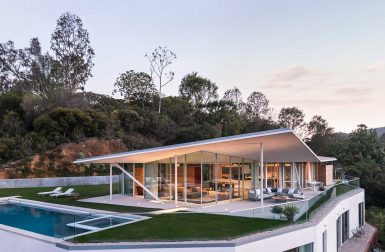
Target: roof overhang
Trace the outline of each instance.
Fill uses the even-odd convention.
[[[238,135],[173,145],[113,154],[98,156],[76,160],[74,163],[78,164],[83,163],[146,163],[151,162],[184,154],[200,151],[204,151],[232,156],[254,160],[259,160],[260,154],[260,144],[263,144],[265,162],[323,162],[291,129],[278,129]]]
[[[334,157],[319,156],[317,157],[319,158],[321,162],[333,162],[338,160]]]

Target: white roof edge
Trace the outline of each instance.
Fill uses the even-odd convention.
[[[319,158],[320,162],[330,162],[337,161],[337,158],[333,157],[319,156],[318,155],[318,160]]]
[[[299,136],[293,131],[292,131],[293,133],[304,146],[306,146],[307,149],[321,162],[325,162],[326,161],[321,161],[320,157],[316,154],[314,152]]]
[[[293,133],[310,151],[315,157],[319,160],[318,156],[290,129],[286,128],[279,128],[281,129],[276,129],[243,134],[231,136],[217,138],[197,141],[185,143],[170,145],[138,150],[131,151],[112,154],[103,155],[75,160],[73,163],[75,164],[86,163],[94,161],[97,161],[105,159],[116,158],[127,156],[133,156],[131,155],[150,153],[162,150],[168,150],[197,146],[204,144],[225,142],[244,139],[274,135],[288,133]]]

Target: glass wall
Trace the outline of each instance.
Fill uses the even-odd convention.
[[[121,192],[122,194],[132,196],[133,194],[133,180],[130,178],[124,173],[122,173],[122,180],[120,184],[121,188]],[[120,166],[130,174],[133,175],[133,164],[128,163],[120,164]]]
[[[279,174],[279,164],[277,163],[271,163],[267,164],[267,172],[266,176],[267,182],[267,187],[276,187],[274,188],[280,187]]]
[[[202,167],[203,177],[203,185],[202,202],[203,204],[208,203],[212,203],[216,201],[216,195],[215,190],[217,186],[216,181],[216,173],[215,169],[216,165],[216,154],[208,152],[201,152]]]
[[[156,162],[150,162],[152,163],[148,163],[144,164],[144,179],[145,183],[144,186],[155,195],[158,195],[158,186],[159,182],[158,175],[158,163]],[[153,199],[153,198],[150,194],[145,191],[144,194],[144,198],[147,199]]]
[[[285,188],[291,188],[292,184],[292,165],[288,163],[285,163],[283,167],[283,175],[284,179],[283,184]]]
[[[213,203],[227,200],[231,201],[241,199],[247,200],[249,190],[259,188],[263,181],[264,187],[273,187],[296,188],[304,187],[306,175],[305,163],[265,163],[264,168],[264,180],[260,182],[260,165],[258,161],[251,160],[225,155],[201,151],[167,158],[143,164],[122,164],[123,167],[156,196],[163,200],[174,201],[176,197],[178,202],[200,204]],[[153,199],[149,193],[145,193],[143,189],[124,174],[124,179],[121,186],[121,192],[127,195],[143,196],[147,199]],[[315,175],[315,165],[311,164],[312,175]],[[177,158],[177,169],[175,169],[175,158]]]
[[[162,160],[161,159],[158,163],[158,197],[161,199],[168,200],[172,200],[173,198],[172,189],[173,167],[172,162],[170,158]]]

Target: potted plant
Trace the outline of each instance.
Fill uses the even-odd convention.
[[[283,210],[282,206],[278,205],[274,205],[271,209],[271,211],[274,215],[275,220],[276,219],[280,219],[281,217],[281,215]]]
[[[282,214],[283,214],[287,217],[288,221],[293,221],[294,219],[295,214],[298,214],[300,209],[296,205],[290,204],[291,205],[286,205],[282,210]]]

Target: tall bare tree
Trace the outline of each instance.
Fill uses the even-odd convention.
[[[83,90],[85,84],[89,77],[92,77],[91,70],[94,65],[93,63],[94,51],[90,45],[89,34],[87,30],[83,28],[82,20],[77,16],[67,12],[60,16],[57,22],[57,25],[51,37],[51,48],[55,54],[55,60],[57,64],[57,77],[60,83],[64,84],[65,88],[69,91],[73,93],[77,90]]]
[[[160,46],[154,50],[150,55],[146,52],[145,56],[148,60],[150,64],[150,75],[153,80],[157,79],[158,90],[159,94],[159,102],[158,111],[160,114],[161,110],[162,92],[162,88],[173,80],[175,75],[173,71],[168,71],[168,68],[176,58],[176,54],[170,50],[166,47]]]

